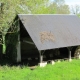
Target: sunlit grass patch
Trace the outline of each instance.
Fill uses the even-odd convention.
[[[72,62],[64,61],[59,63],[57,62],[56,61],[55,65],[48,64],[46,67],[41,68],[38,66],[35,68],[37,69],[31,70],[26,66],[24,65],[21,67],[20,65],[16,66],[13,66],[11,67],[7,65],[5,66],[0,66],[0,80],[80,80],[80,60],[72,60]]]

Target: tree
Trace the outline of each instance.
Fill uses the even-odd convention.
[[[70,13],[69,8],[69,6],[67,5],[62,5],[59,7],[57,7],[57,13],[60,14],[69,14]]]
[[[63,0],[54,0],[53,2],[57,4],[59,6],[64,4],[66,2]]]
[[[74,5],[76,6],[72,6],[71,9],[71,13],[74,14],[78,15],[80,18],[80,6],[78,5]]]
[[[51,10],[55,11],[56,14],[69,14],[70,13],[69,6],[65,4],[65,1],[63,0],[54,0],[52,4],[51,3],[50,8],[53,8]]]

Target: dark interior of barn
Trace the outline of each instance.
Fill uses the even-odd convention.
[[[40,61],[40,57],[39,52],[35,45],[30,36],[23,25],[21,21],[20,23],[20,34],[21,48],[21,57],[22,61],[25,61],[32,64],[36,63],[37,65]],[[55,49],[45,50],[43,54],[43,61],[53,60],[58,59],[68,58],[69,56],[69,52],[67,47],[65,47],[63,48]],[[75,47],[73,47],[71,56],[74,57],[74,53],[77,46]]]

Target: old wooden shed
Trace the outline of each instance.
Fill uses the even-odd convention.
[[[69,54],[70,56],[69,57],[71,58],[71,52],[74,52],[74,50],[73,50],[75,46],[79,46],[80,44],[80,18],[79,18],[75,15],[65,15],[61,14],[63,15],[46,14],[18,14],[17,19],[16,17],[17,21],[17,30],[18,34],[17,39],[18,42],[16,48],[17,48],[16,53],[16,60],[17,62],[21,61],[23,54],[25,54],[24,58],[25,56],[29,57],[27,56],[31,57],[30,56],[34,57],[36,55],[40,56],[40,60],[42,63],[43,59],[43,55],[44,53],[46,54],[45,52],[49,50],[53,50],[53,52],[51,51],[54,55],[55,53],[57,54],[55,50],[59,50],[63,48],[67,48],[68,49],[70,54]],[[61,54],[65,55],[66,52]],[[65,50],[61,50],[62,52]],[[7,50],[9,53],[8,49]]]

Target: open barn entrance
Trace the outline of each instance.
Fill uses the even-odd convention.
[[[60,58],[60,53],[59,49],[49,49],[51,50],[46,50],[44,54],[43,55],[43,59],[44,61],[51,60],[60,59],[61,57]]]
[[[64,47],[66,48],[61,48],[59,49],[61,58],[68,58],[69,57],[69,53],[68,48]]]
[[[23,25],[20,21],[20,26],[21,24],[20,29],[20,34],[21,48],[21,61],[24,62],[25,62],[32,65],[39,63],[39,52],[35,45],[30,37],[30,36],[27,31],[26,31],[24,27],[22,27]]]
[[[74,46],[71,51],[71,56],[74,57],[75,52],[78,46]]]

